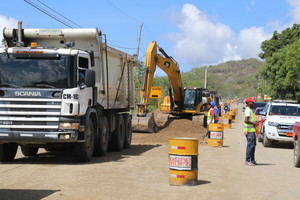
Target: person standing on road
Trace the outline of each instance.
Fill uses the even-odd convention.
[[[244,133],[246,137],[247,141],[246,154],[246,159],[245,164],[250,166],[254,166],[257,164],[255,160],[255,156],[256,138],[256,131],[255,126],[256,128],[257,124],[253,110],[252,110],[254,106],[255,100],[253,97],[250,97],[245,99],[246,107],[245,111],[244,128]]]
[[[214,123],[218,123],[219,121],[219,116],[220,112],[218,107],[215,102],[211,102],[214,104],[212,104],[213,108],[213,114],[214,120],[213,118]]]
[[[230,109],[228,104],[229,103],[225,102],[224,107],[224,112],[226,115],[227,111],[228,113]]]
[[[205,137],[204,135],[204,139],[206,136],[208,139],[210,134],[209,129],[209,124],[214,123],[214,108],[215,104],[214,102],[210,102],[208,105],[207,120],[207,131]]]

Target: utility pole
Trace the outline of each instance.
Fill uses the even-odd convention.
[[[205,69],[205,72],[204,85],[205,90],[207,87],[207,75],[208,65]]]
[[[136,52],[137,58],[137,62],[139,58],[140,44],[141,40],[141,36],[143,25],[143,23],[141,23],[139,30],[137,41],[137,54]]]
[[[137,80],[136,85],[137,83],[138,87],[142,87],[140,85],[142,82],[143,77],[141,73],[142,73],[142,66],[140,65],[139,58],[140,46],[141,40],[141,36],[143,27],[143,23],[141,23],[139,29],[139,31],[137,40],[137,44],[136,61],[136,66],[135,79]],[[136,92],[139,94],[139,91]]]

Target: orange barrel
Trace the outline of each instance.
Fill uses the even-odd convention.
[[[224,128],[232,128],[231,123],[227,123],[229,124],[224,124]]]
[[[224,114],[223,117],[225,120],[226,118],[228,122],[226,123],[224,123],[224,127],[227,128],[231,128],[232,127],[231,124],[232,116],[228,114]]]
[[[197,183],[198,175],[198,139],[194,138],[174,138],[169,140],[169,170],[170,176],[169,181],[170,185],[194,185]]]
[[[234,111],[233,112],[232,110],[227,113],[232,116],[232,121],[235,121],[235,115],[236,115]]]
[[[223,135],[224,125],[220,123],[212,123],[210,124],[209,125],[209,129],[208,127],[209,133],[209,137],[207,141],[208,142],[208,146],[212,146],[217,147],[223,146]]]

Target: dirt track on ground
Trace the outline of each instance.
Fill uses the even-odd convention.
[[[201,137],[201,128],[192,121],[178,120],[172,122],[167,128],[156,134],[134,134],[132,147],[121,152],[109,152],[107,156],[95,158],[90,163],[76,163],[65,154],[56,154],[40,151],[37,158],[24,158],[19,151],[16,161],[0,165],[0,200],[7,200],[38,200],[42,199],[49,200],[113,200],[118,199],[122,200],[161,199],[179,200],[183,199],[200,200],[254,200],[300,200],[300,174],[299,169],[292,166],[292,148],[284,146],[279,146],[275,148],[265,148],[258,144],[256,156],[259,165],[255,167],[244,166],[245,144],[245,138],[241,132],[242,124],[240,115],[232,129],[225,130],[224,148],[218,148],[209,147],[204,143],[199,144],[198,175],[198,186],[170,186],[169,182],[167,142],[170,137]]]

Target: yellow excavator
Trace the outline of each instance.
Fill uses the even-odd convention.
[[[144,81],[143,86],[140,91],[140,102],[137,106],[137,113],[133,114],[132,125],[134,131],[139,132],[157,132],[157,126],[154,118],[154,114],[148,110],[149,102],[151,95],[151,90],[156,69],[156,65],[157,66],[164,71],[167,75],[172,89],[169,96],[165,97],[164,102],[160,107],[162,111],[168,112],[169,114],[184,118],[195,115],[197,115],[204,111],[206,106],[211,100],[209,91],[207,89],[199,88],[184,88],[182,83],[180,71],[178,63],[171,57],[161,48],[156,44],[158,43],[154,41],[149,44],[146,52],[146,56],[145,65],[146,69]]]

